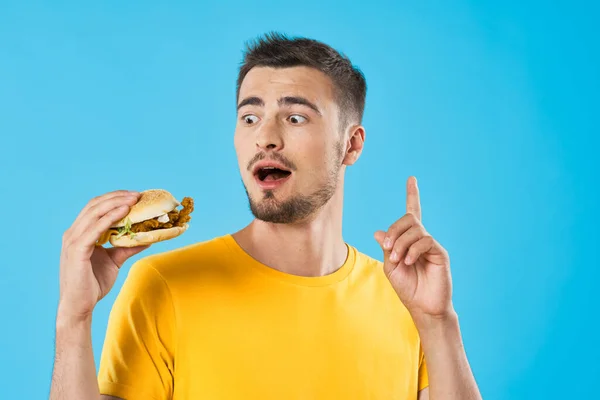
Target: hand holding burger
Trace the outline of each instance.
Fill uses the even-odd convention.
[[[190,214],[193,210],[193,198],[185,197],[180,204],[168,191],[160,189],[153,189],[142,192],[139,201],[133,205],[126,216],[111,226],[98,240],[98,244],[102,245],[109,241],[114,247],[132,247],[150,244],[174,238],[180,235],[188,229],[188,223],[191,218]],[[182,206],[183,210],[177,210],[177,206]]]
[[[193,200],[187,196],[179,203],[168,191],[155,189],[142,192],[116,191],[92,199],[81,211],[72,225],[63,235],[60,263],[60,296],[57,320],[58,325],[68,325],[83,319],[89,319],[96,304],[110,291],[116,280],[119,269],[127,259],[148,248],[151,244],[177,237],[187,230],[193,208]],[[113,247],[106,248],[101,245],[111,242]],[[184,208],[178,210],[178,205]]]

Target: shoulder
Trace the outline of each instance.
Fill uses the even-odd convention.
[[[371,268],[382,267],[383,263],[379,260],[359,250],[355,246],[349,245],[351,249],[355,252],[357,265]]]
[[[355,259],[354,272],[355,276],[359,276],[363,279],[374,280],[387,280],[384,273],[383,268],[383,264],[382,262],[363,252],[359,251],[356,247],[350,246],[350,251],[353,251]]]
[[[227,245],[221,236],[209,240],[170,250],[145,256],[134,262],[127,274],[114,306],[115,312],[138,313],[138,318],[145,318],[148,313],[155,312],[167,316],[182,303],[178,300],[182,297],[188,299],[191,294],[204,292],[198,288],[223,286],[222,282],[227,282],[227,267],[230,254],[227,250]]]
[[[411,318],[407,309],[401,301],[392,286],[384,271],[383,262],[355,249],[356,259],[353,273],[354,277],[354,282],[361,287],[362,292],[367,294],[368,298],[377,304],[386,304],[385,309],[394,314],[394,318],[401,318],[409,322]],[[409,325],[413,326],[412,321]]]
[[[355,262],[354,263],[354,269],[352,273],[355,281],[378,292],[378,294],[386,297],[395,295],[395,294],[384,272],[383,266],[382,262],[350,245],[351,251],[354,251]]]
[[[140,264],[150,265],[158,271],[158,272],[168,274],[171,270],[175,270],[187,267],[192,265],[196,267],[204,265],[208,263],[222,262],[227,256],[227,245],[225,236],[220,236],[205,241],[199,242],[182,247],[170,250],[149,255],[136,262]]]
[[[231,254],[228,247],[227,236],[219,236],[211,239],[170,250],[152,254],[139,259],[132,266],[129,275],[158,278],[169,286],[182,282],[188,282],[198,276],[203,275],[211,271],[218,271],[223,270],[223,266],[228,265]]]

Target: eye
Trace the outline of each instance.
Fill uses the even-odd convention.
[[[258,122],[258,117],[254,115],[246,115],[242,117],[242,118],[246,124],[251,125],[257,122]]]
[[[305,117],[297,114],[293,114],[295,115],[292,115],[288,118],[291,123],[294,124],[300,124],[305,122],[308,120]]]

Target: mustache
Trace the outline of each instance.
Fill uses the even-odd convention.
[[[252,171],[253,166],[258,162],[265,159],[278,162],[291,171],[295,171],[297,168],[295,164],[289,160],[279,153],[271,153],[270,157],[267,158],[267,155],[263,152],[256,154],[250,161],[247,166],[247,171]]]

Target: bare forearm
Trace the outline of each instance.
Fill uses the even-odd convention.
[[[428,371],[429,383],[429,400],[480,400],[481,396],[470,367],[462,341],[457,315],[454,313],[446,318],[417,318],[415,321],[420,334]]]
[[[56,331],[56,352],[50,396],[50,400],[61,400],[72,399],[95,400],[100,399],[100,395],[97,380],[91,338],[91,319],[81,320],[58,317]]]

